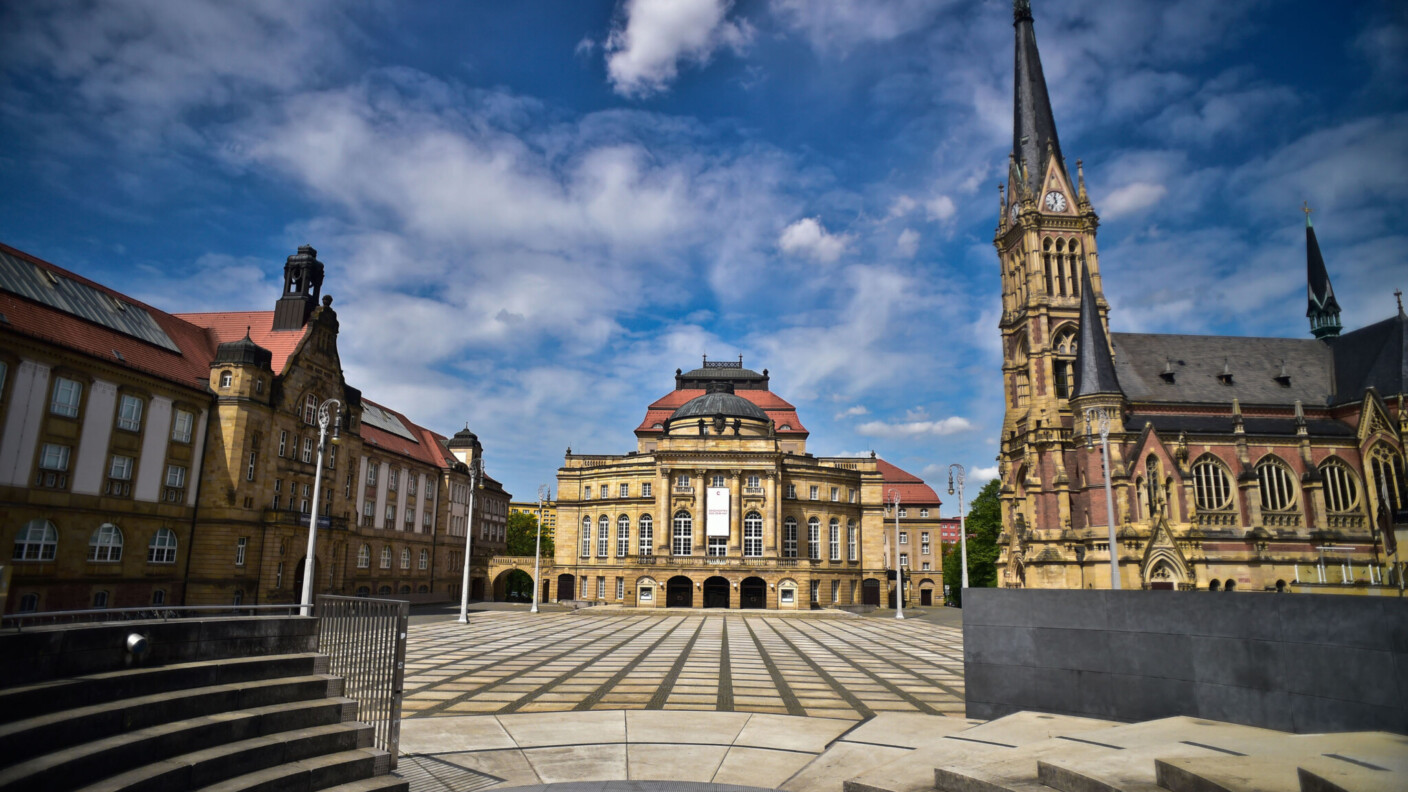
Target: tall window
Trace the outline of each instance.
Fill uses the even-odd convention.
[[[148,563],[174,564],[176,560],[177,546],[177,538],[174,532],[166,528],[161,528],[153,535],[148,548]]]
[[[847,525],[847,529],[848,561],[856,561],[858,558],[858,530],[854,520],[848,520]]]
[[[184,492],[186,484],[187,468],[180,465],[168,465],[166,470],[165,487],[163,499],[168,502],[179,502],[184,499]]]
[[[370,566],[371,551],[369,545],[365,544],[360,546],[357,555],[357,568],[362,569],[368,569]]]
[[[830,488],[830,500],[837,503],[840,499],[840,488],[834,486]]]
[[[617,518],[617,546],[616,555],[619,557],[624,557],[629,555],[630,526],[630,520],[627,515],[623,514]]]
[[[1290,471],[1277,461],[1267,460],[1258,465],[1256,470],[1260,487],[1261,506],[1263,510],[1281,512],[1293,510],[1296,505],[1296,483]]]
[[[176,442],[187,443],[191,441],[194,422],[194,414],[188,410],[176,409],[174,415],[171,439]]]
[[[690,482],[691,480],[689,474],[682,474],[677,477],[677,485],[680,487],[686,487],[690,486]]]
[[[763,519],[756,511],[750,511],[745,517],[743,522],[744,538],[744,557],[761,557],[763,553]]]
[[[392,560],[392,549],[388,546],[384,546],[380,558],[380,569],[390,569]]]
[[[1320,469],[1324,482],[1324,493],[1328,512],[1345,513],[1357,510],[1359,503],[1358,487],[1354,473],[1342,463],[1335,461],[1329,461]]]
[[[809,499],[814,501],[818,499],[819,495],[819,487],[815,485],[809,486]]]
[[[411,556],[409,548],[403,548],[400,561],[400,568],[403,570],[407,570],[410,568]]]
[[[712,481],[711,486],[715,488],[721,488],[725,486],[724,481],[724,476],[720,474],[716,474],[712,476]]]
[[[143,402],[138,396],[123,394],[120,400],[118,414],[117,427],[123,430],[136,432],[140,430],[143,407]]]
[[[821,557],[820,542],[820,520],[816,517],[811,517],[808,521],[808,558],[812,560],[819,560]]]
[[[36,484],[41,487],[52,488],[64,488],[67,483],[67,473],[71,450],[69,446],[49,443],[45,443],[41,449],[39,468]]]
[[[1074,366],[1077,348],[1077,334],[1075,329],[1071,327],[1065,327],[1058,331],[1053,342],[1055,387],[1058,398],[1069,399],[1074,385]]]
[[[1396,452],[1383,445],[1378,445],[1370,452],[1370,468],[1373,478],[1374,493],[1381,499],[1386,490],[1388,495],[1387,501],[1392,512],[1400,512],[1408,510],[1408,489],[1405,485],[1403,474],[1404,470],[1402,461]]]
[[[120,497],[124,497],[130,494],[130,487],[134,462],[132,457],[121,455],[113,455],[110,460],[108,480],[106,491],[108,495]]]
[[[604,514],[599,517],[598,524],[598,534],[597,555],[600,557],[607,557],[609,550],[609,518]]]
[[[747,487],[754,489],[760,488],[760,477],[756,474],[750,474],[747,478]]]
[[[311,425],[316,425],[319,401],[317,396],[311,393],[306,395],[303,413],[303,419],[306,424]]]
[[[796,558],[798,547],[798,525],[795,518],[789,517],[784,521],[783,542],[783,557],[788,558]]]
[[[27,523],[16,536],[12,558],[17,561],[46,561],[55,559],[57,540],[57,532],[53,523],[43,519],[34,519]]]
[[[652,482],[643,482],[641,485],[641,497],[646,497],[644,498],[652,497]]]
[[[619,494],[618,492],[620,498],[625,498],[629,497],[629,483],[620,483],[619,486]]]
[[[245,537],[239,537],[237,540],[235,558],[234,562],[236,566],[244,566],[246,561],[246,554],[248,539]]]
[[[309,463],[313,461],[313,441],[311,436],[303,438],[301,461],[305,463]]]
[[[925,531],[921,533],[921,552],[927,555],[931,553],[931,545],[930,532]]]
[[[1194,464],[1193,468],[1195,504],[1200,511],[1223,511],[1232,509],[1232,494],[1230,477],[1220,463],[1206,457]]]
[[[832,517],[829,522],[829,540],[830,560],[835,561],[841,560],[840,527],[839,519]]]
[[[689,512],[682,510],[675,513],[673,523],[672,554],[682,556],[692,555],[692,517]]]
[[[581,557],[589,557],[591,553],[591,544],[592,522],[590,516],[583,516],[581,525],[580,552]]]
[[[640,556],[647,557],[653,556],[653,520],[650,514],[645,514],[640,517],[638,522],[639,530],[638,547]]]
[[[429,553],[427,549],[422,549],[419,554],[418,569],[420,570],[424,570],[428,569]]]
[[[77,417],[82,393],[82,384],[76,381],[62,377],[57,377],[53,388],[50,411],[53,414],[68,417]]]
[[[123,545],[123,537],[119,528],[113,524],[105,523],[95,530],[90,539],[88,560],[94,562],[116,562],[121,560]]]
[[[786,498],[791,499],[797,499],[796,484],[788,484],[786,487]]]
[[[1024,338],[1018,338],[1012,357],[1013,397],[1013,407],[1025,407],[1029,397],[1028,352],[1027,343]]]
[[[378,482],[378,472],[379,464],[375,461],[369,461],[367,468],[367,477],[366,484],[375,486]],[[282,455],[282,436],[281,438],[281,457]]]
[[[709,536],[707,539],[707,555],[715,557],[724,557],[727,553],[727,549],[728,537],[718,536]]]

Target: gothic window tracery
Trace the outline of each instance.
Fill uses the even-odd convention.
[[[1057,331],[1053,344],[1055,385],[1058,398],[1069,399],[1074,386],[1074,369],[1077,350],[1077,333],[1075,327],[1065,326]]]
[[[1404,481],[1404,466],[1400,455],[1388,446],[1379,444],[1369,453],[1370,469],[1372,475],[1375,494],[1382,499],[1387,492],[1387,502],[1391,511],[1398,512],[1408,510],[1408,487]]]
[[[1259,463],[1256,469],[1260,492],[1261,508],[1266,511],[1280,512],[1293,511],[1297,503],[1295,478],[1279,459],[1269,458]]]
[[[1204,457],[1194,464],[1192,470],[1194,481],[1194,495],[1197,508],[1201,511],[1228,511],[1232,509],[1232,495],[1231,478],[1221,463],[1210,457]]]
[[[1338,460],[1331,460],[1324,463],[1320,469],[1324,485],[1323,489],[1327,510],[1333,513],[1347,513],[1357,511],[1359,506],[1359,488],[1355,474],[1348,467]]]
[[[1030,388],[1028,370],[1028,348],[1025,338],[1018,340],[1013,356],[1014,367],[1013,380],[1014,406],[1019,408],[1027,406],[1030,393]]]

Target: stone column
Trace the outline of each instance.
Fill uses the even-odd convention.
[[[763,536],[764,545],[763,554],[765,558],[775,558],[778,544],[776,535],[777,527],[777,492],[779,484],[775,470],[769,470],[766,475],[765,494],[765,503],[762,511],[764,519]]]
[[[733,557],[742,557],[742,525],[741,470],[733,468],[730,472],[730,504],[729,527],[730,533],[728,554]]]
[[[707,555],[707,541],[705,537],[705,524],[707,516],[707,506],[706,502],[707,488],[706,471],[702,469],[694,469],[694,481],[696,505],[693,521],[693,543],[692,554]]]
[[[661,544],[662,536],[668,536],[668,527],[672,517],[670,508],[671,504],[671,480],[672,472],[662,466],[657,477],[655,498],[656,508],[656,513],[654,517],[651,556],[657,555]]]

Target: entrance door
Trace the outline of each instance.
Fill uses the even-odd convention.
[[[562,574],[558,576],[558,600],[563,601],[575,599],[574,593],[575,589],[575,580],[573,575],[569,574]]]
[[[864,580],[862,588],[862,603],[866,605],[880,606],[880,584],[878,580],[872,578]]]
[[[933,593],[932,589],[920,589],[920,606],[933,606],[932,597]]]
[[[730,585],[724,577],[716,576],[707,579],[703,584],[703,604],[705,608],[729,608]]]
[[[740,584],[740,604],[742,609],[766,609],[766,583],[763,579],[756,577],[750,577],[743,580]]]
[[[670,579],[667,584],[667,607],[693,607],[693,583],[689,578],[682,576],[677,576]]]

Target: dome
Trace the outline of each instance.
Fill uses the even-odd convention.
[[[467,448],[475,446],[479,444],[478,436],[470,430],[466,424],[466,428],[458,432],[448,441],[447,446],[452,449],[459,448]]]
[[[770,420],[764,410],[746,399],[729,392],[709,392],[687,402],[676,410],[671,417],[672,421],[690,418],[711,418],[715,416],[746,418],[765,422]]]
[[[260,346],[251,339],[247,330],[246,336],[236,341],[218,344],[213,364],[253,365],[272,369],[272,352]]]

